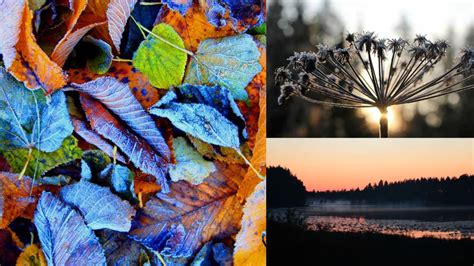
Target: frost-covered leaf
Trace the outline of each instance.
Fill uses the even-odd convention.
[[[92,183],[85,180],[82,180],[75,184],[69,185],[62,188],[60,194],[63,201],[79,210],[88,226],[93,230],[104,229],[109,229],[117,231],[126,232],[130,231],[131,220],[135,213],[135,211],[131,205],[126,201],[122,200],[111,192],[110,189]]]
[[[232,165],[219,165],[217,171],[207,178],[201,185],[195,186],[183,181],[172,183],[170,194],[158,193],[148,201],[144,209],[139,210],[132,224],[131,237],[139,242],[163,255],[177,258],[182,257],[188,258],[194,254],[209,240],[217,238],[224,238],[233,234],[238,230],[241,216],[241,206],[236,195],[237,187],[244,173],[240,166]]]
[[[153,148],[167,160],[170,158],[170,151],[167,144],[152,118],[145,110],[130,91],[127,85],[113,78],[107,77],[103,77],[83,84],[76,84],[72,85],[76,90],[90,95],[98,100],[119,117],[140,137],[147,141]]]
[[[242,220],[242,224],[241,231],[238,233],[235,245],[234,254],[234,261],[235,265],[266,265],[266,248],[262,240],[262,235],[266,230],[266,181],[262,180],[256,187],[255,190],[248,199],[244,207],[244,214]]]
[[[4,228],[10,224],[15,218],[22,216],[26,216],[25,211],[29,206],[35,202],[35,198],[30,196],[30,192],[32,188],[32,182],[31,178],[24,176],[20,181],[17,174],[15,174],[4,172],[0,172],[0,228]]]
[[[222,243],[217,243],[209,242],[204,245],[196,256],[191,264],[193,266],[219,265],[224,266],[232,266],[232,248],[228,247]]]
[[[87,226],[79,213],[48,192],[43,192],[38,202],[35,213],[34,222],[37,229],[43,252],[49,265],[106,265],[105,257],[101,246],[93,231]]]
[[[134,189],[134,175],[132,171],[125,166],[117,164],[109,164],[103,169],[99,175],[100,181],[101,181],[107,184],[111,187],[112,191],[124,198],[130,201],[132,200],[136,200],[136,197]]]
[[[104,251],[108,266],[109,265],[123,266],[128,265],[132,266],[135,265],[143,266],[146,261],[141,260],[144,253],[146,256],[146,249],[140,244],[136,242],[129,238],[126,234],[110,230],[105,229],[97,232],[98,237]]]
[[[173,140],[173,145],[175,156],[177,163],[176,165],[171,165],[169,171],[170,176],[172,181],[186,180],[192,184],[196,185],[202,183],[205,178],[209,176],[212,172],[216,171],[215,164],[211,162],[203,159],[201,155],[191,146],[187,142],[184,138],[180,137]]]
[[[51,100],[49,103],[41,90],[32,91],[28,90],[20,83],[15,80],[2,68],[0,69],[0,150],[23,148],[35,148],[41,151],[48,152],[52,152],[60,147],[64,139],[72,133],[73,127],[70,120],[64,93],[60,91],[56,92],[51,95]]]
[[[33,149],[30,160],[24,173],[29,176],[36,177],[41,176],[46,172],[62,164],[81,158],[82,154],[82,150],[77,145],[77,140],[72,136],[68,136],[63,142],[60,148],[53,152],[43,152],[36,149]],[[21,172],[28,159],[28,154],[30,152],[26,149],[16,149],[3,152],[3,154],[12,168],[14,172],[19,173]]]
[[[27,4],[24,3],[22,13],[18,15],[22,18],[21,23],[20,32],[16,46],[17,53],[11,65],[8,69],[17,80],[24,82],[25,86],[31,89],[43,88],[49,92],[52,92],[65,86],[67,82],[66,77],[60,67],[53,61],[49,57],[36,42],[36,39],[33,33],[33,27],[32,25],[33,15]],[[16,16],[16,14],[9,14],[7,11],[5,14],[10,17]],[[9,29],[5,29],[2,27],[0,31],[12,31]],[[11,4],[8,0],[7,4]]]
[[[209,85],[216,84],[229,89],[236,100],[247,100],[248,96],[245,88],[254,77],[258,73],[263,69],[259,62],[260,54],[256,44],[250,35],[246,34],[233,36],[217,39],[209,39],[205,40],[200,44],[197,52],[191,61],[185,78],[185,82],[191,84],[205,84]]]
[[[0,54],[2,55],[5,66],[8,69],[11,65],[13,61],[16,56],[16,51],[15,47],[18,41],[20,33],[22,17],[24,5],[24,0],[5,0],[0,2],[0,21],[2,22],[0,25]]]
[[[237,125],[241,130],[241,134],[242,138],[247,138],[247,133],[245,127],[246,127],[244,118],[228,89],[218,86],[193,85],[187,84],[183,84],[177,88],[178,98],[182,103],[199,103],[207,105],[215,109],[230,121]]]
[[[41,249],[35,244],[31,244],[23,250],[23,251],[18,258],[16,264],[16,266],[46,266],[46,260],[44,255]]]
[[[133,65],[148,77],[152,85],[156,87],[165,89],[180,84],[183,78],[185,70],[187,58],[187,54],[173,46],[175,46],[184,49],[184,44],[181,38],[172,27],[163,23],[161,23],[153,28],[152,32],[167,41],[166,42],[150,34],[141,44],[135,53],[133,59]]]
[[[168,186],[166,178],[168,163],[162,159],[148,143],[135,135],[126,128],[113,116],[109,112],[102,104],[91,97],[83,94],[81,96],[81,102],[86,113],[87,118],[91,125],[92,129],[102,136],[115,144],[124,154],[128,156],[130,160],[134,165],[145,173],[153,175],[162,188],[163,191],[168,191]]]
[[[158,16],[157,21],[165,23],[171,26],[176,30],[183,40],[186,48],[192,52],[196,51],[201,41],[211,38],[217,38],[233,35],[237,34],[232,27],[231,23],[225,23],[225,26],[217,27],[209,22],[207,17],[208,13],[205,8],[203,9],[198,3],[194,3],[192,8],[188,10],[186,14],[182,15],[179,11],[174,11],[167,6],[162,7]]]
[[[95,146],[111,157],[113,157],[113,146],[104,139],[99,135],[92,130],[88,128],[86,122],[83,121],[76,118],[72,117],[72,121],[74,126],[74,131],[87,142]],[[127,161],[123,156],[119,150],[115,156],[117,161],[124,163]]]
[[[184,15],[193,4],[193,0],[163,0],[162,3],[166,4],[170,8],[179,12],[183,15]]]
[[[222,0],[230,11],[230,15],[233,21],[233,25],[238,26],[245,28],[248,28],[261,25],[265,20],[265,0],[245,0],[241,1],[229,0]]]
[[[168,118],[175,127],[189,134],[206,142],[217,145],[226,147],[237,148],[240,146],[238,127],[232,123],[215,109],[204,104],[188,103],[177,103],[177,94],[173,91],[169,91],[157,104],[150,108],[150,113],[164,118]]]
[[[119,51],[122,37],[122,34],[127,23],[127,21],[132,12],[137,0],[110,0],[106,13],[108,21],[108,28],[110,36],[117,51]]]
[[[84,36],[83,41],[89,45],[89,54],[86,63],[87,69],[97,74],[105,74],[109,69],[112,64],[113,55],[111,46],[103,40],[96,39],[90,36]]]

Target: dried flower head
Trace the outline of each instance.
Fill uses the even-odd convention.
[[[446,41],[430,41],[423,35],[417,35],[411,44],[402,38],[388,39],[378,39],[373,31],[360,34],[349,33],[346,38],[348,44],[347,48],[334,49],[322,44],[318,45],[316,53],[310,52],[297,53],[288,59],[290,62],[285,68],[277,70],[276,79],[281,88],[280,104],[292,96],[300,97],[311,102],[349,108],[370,107],[377,107],[383,114],[389,106],[416,102],[433,98],[452,93],[474,88],[474,85],[462,85],[473,79],[474,57],[474,48],[468,48],[462,49],[459,61],[444,73],[429,80],[424,80],[427,73],[431,72],[436,65],[444,57],[449,46]],[[298,73],[296,80],[291,76],[292,72]],[[386,137],[387,131],[380,134]],[[327,97],[333,100],[328,102]]]

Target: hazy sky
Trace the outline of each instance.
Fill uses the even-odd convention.
[[[377,182],[381,179],[391,181],[423,177],[435,177],[458,176],[465,173],[474,174],[474,139],[389,139],[385,140],[379,139],[344,139],[296,138],[292,139],[286,138],[277,139],[267,139],[267,166],[273,166],[280,165],[288,168],[303,181],[308,190],[328,190],[339,189],[362,188],[370,182]]]
[[[449,26],[453,27],[458,39],[464,39],[469,26],[474,23],[474,1],[470,0],[446,0],[442,1],[436,0],[330,0],[331,5],[343,21],[349,31],[353,32],[362,29],[376,32],[382,37],[393,37],[396,35],[395,28],[399,23],[402,15],[406,16],[413,29],[413,34],[419,33],[426,34],[431,38],[443,38],[445,35]],[[305,18],[310,19],[322,6],[324,0],[300,0],[306,4],[305,14]],[[292,11],[291,7],[296,0],[283,0],[283,3],[288,6],[287,12],[291,17]]]

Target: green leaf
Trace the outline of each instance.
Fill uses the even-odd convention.
[[[44,152],[34,149],[31,154],[31,158],[26,170],[25,174],[32,177],[35,176],[37,177],[54,168],[59,165],[64,164],[73,160],[81,158],[82,154],[82,150],[77,145],[77,140],[73,136],[69,136],[64,141],[59,149],[50,153]],[[26,163],[29,150],[27,149],[17,149],[3,152],[4,157],[8,162],[14,172],[19,173]],[[34,174],[36,169],[36,175]]]
[[[180,48],[184,49],[184,45],[183,41],[176,31],[169,25],[162,23],[154,27],[152,31],[154,34],[166,40],[166,42],[155,37],[150,34],[140,45],[133,58],[133,64],[137,69],[148,77],[153,86],[166,89],[172,86],[180,84],[183,78],[187,59],[186,53],[169,44],[170,43]]]
[[[103,74],[107,73],[112,63],[113,55],[111,46],[103,40],[96,39],[90,36],[85,36],[83,41],[88,44],[89,49],[88,53],[88,57],[86,61],[86,65],[89,70],[94,73],[99,74]]]
[[[176,158],[177,164],[170,167],[169,172],[172,181],[176,182],[180,180],[186,180],[192,184],[197,185],[203,182],[205,178],[209,176],[212,172],[216,171],[216,167],[212,162],[204,160],[202,156],[191,146],[186,141],[182,136],[173,140],[173,146]]]
[[[248,96],[245,88],[254,77],[257,74],[263,69],[259,62],[260,54],[256,44],[251,36],[247,34],[242,35],[232,36],[219,39],[208,39],[201,42],[193,59],[191,60],[187,74],[185,78],[185,83],[194,84],[204,84],[209,85],[216,84],[229,89],[233,97],[237,100],[247,100]]]

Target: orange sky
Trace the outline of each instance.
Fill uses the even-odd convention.
[[[283,138],[267,139],[267,166],[273,166],[280,165],[288,168],[303,181],[308,190],[324,190],[362,188],[370,182],[377,182],[381,179],[391,181],[423,177],[434,177],[457,176],[465,173],[474,174],[474,139],[357,139],[353,139]]]

